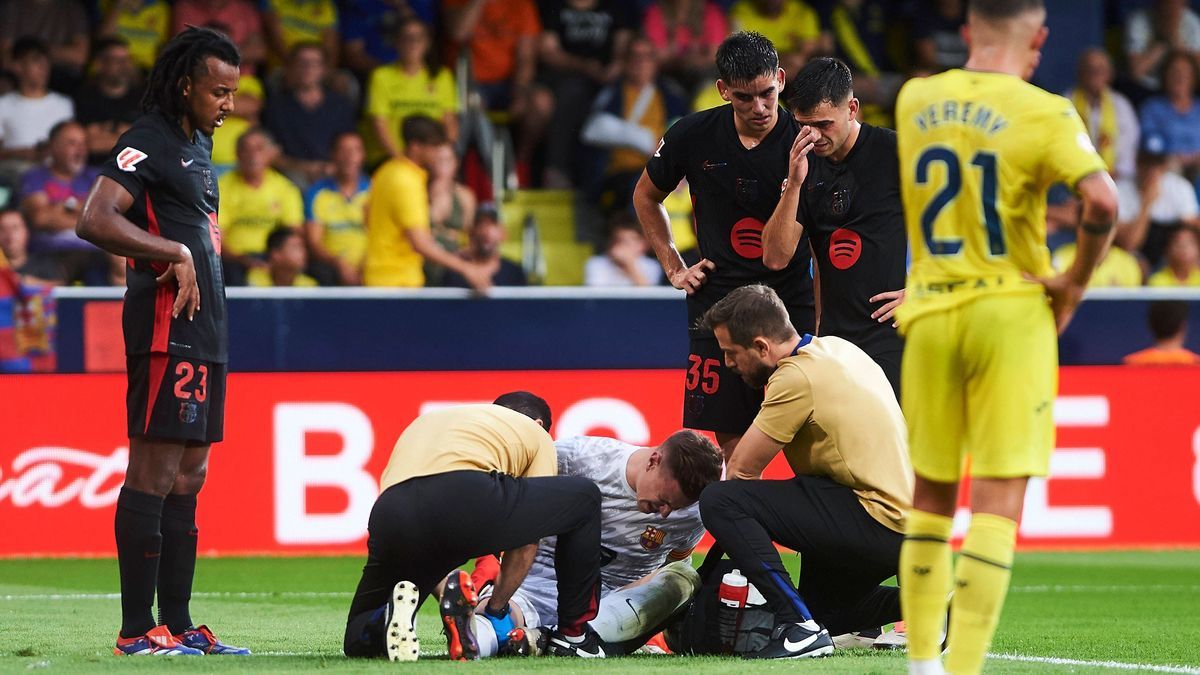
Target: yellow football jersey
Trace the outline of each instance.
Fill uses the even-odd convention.
[[[367,286],[419,287],[424,286],[423,257],[412,247],[407,234],[408,230],[430,230],[430,224],[426,171],[404,156],[387,161],[376,171],[371,180],[367,202],[367,247],[364,270],[364,281]]]
[[[907,285],[908,295],[898,315],[902,325],[923,314],[962,304],[983,293],[1042,293],[1040,285],[1023,280],[1023,273],[1041,276],[1053,273],[1045,240],[1046,190],[1061,181],[1074,188],[1083,177],[1106,169],[1072,103],[1009,74],[954,69],[935,76],[907,81],[897,98],[896,113],[902,195],[912,258]]]

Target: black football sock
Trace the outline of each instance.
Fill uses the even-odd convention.
[[[189,607],[196,561],[198,532],[195,521],[197,499],[195,495],[184,495],[170,494],[165,499],[162,511],[162,554],[158,579],[159,624],[167,625],[172,634],[177,635],[192,627]]]
[[[120,579],[122,614],[121,636],[129,638],[142,635],[156,626],[152,609],[157,582],[162,542],[160,527],[164,501],[162,497],[124,487],[119,492],[114,526],[118,557]]]

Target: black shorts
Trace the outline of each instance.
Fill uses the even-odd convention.
[[[746,431],[759,411],[763,400],[763,390],[752,389],[737,373],[724,366],[724,356],[713,333],[693,329],[689,334],[690,351],[685,379],[683,426],[688,428],[739,435]]]
[[[161,353],[127,356],[127,411],[129,436],[157,438],[200,444],[217,442],[223,440],[223,431],[226,377],[226,365]]]

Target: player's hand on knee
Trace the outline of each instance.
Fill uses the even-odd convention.
[[[871,317],[881,323],[892,319],[896,310],[903,302],[905,295],[905,289],[902,289],[894,291],[884,292],[871,297],[868,302],[885,302],[885,304],[872,312]],[[893,321],[893,327],[897,326]]]
[[[707,274],[715,270],[715,264],[707,259],[703,259],[694,265],[678,271],[671,276],[671,283],[675,288],[683,290],[690,296],[701,288],[707,280]]]
[[[178,289],[172,311],[172,318],[178,318],[181,312],[186,314],[189,321],[193,319],[195,313],[200,310],[200,296],[194,263],[190,250],[181,244],[182,260],[170,264],[165,272],[156,279],[159,284],[165,284],[176,281]]]

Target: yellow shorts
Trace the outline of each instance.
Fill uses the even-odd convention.
[[[920,316],[907,327],[902,370],[902,405],[908,426],[911,460],[917,475],[935,482],[959,482],[966,458],[970,458],[971,476],[998,478],[1047,475],[1054,441],[1053,407],[1058,381],[1057,336],[1052,313],[1044,295],[1007,294],[983,297],[943,311]]]

